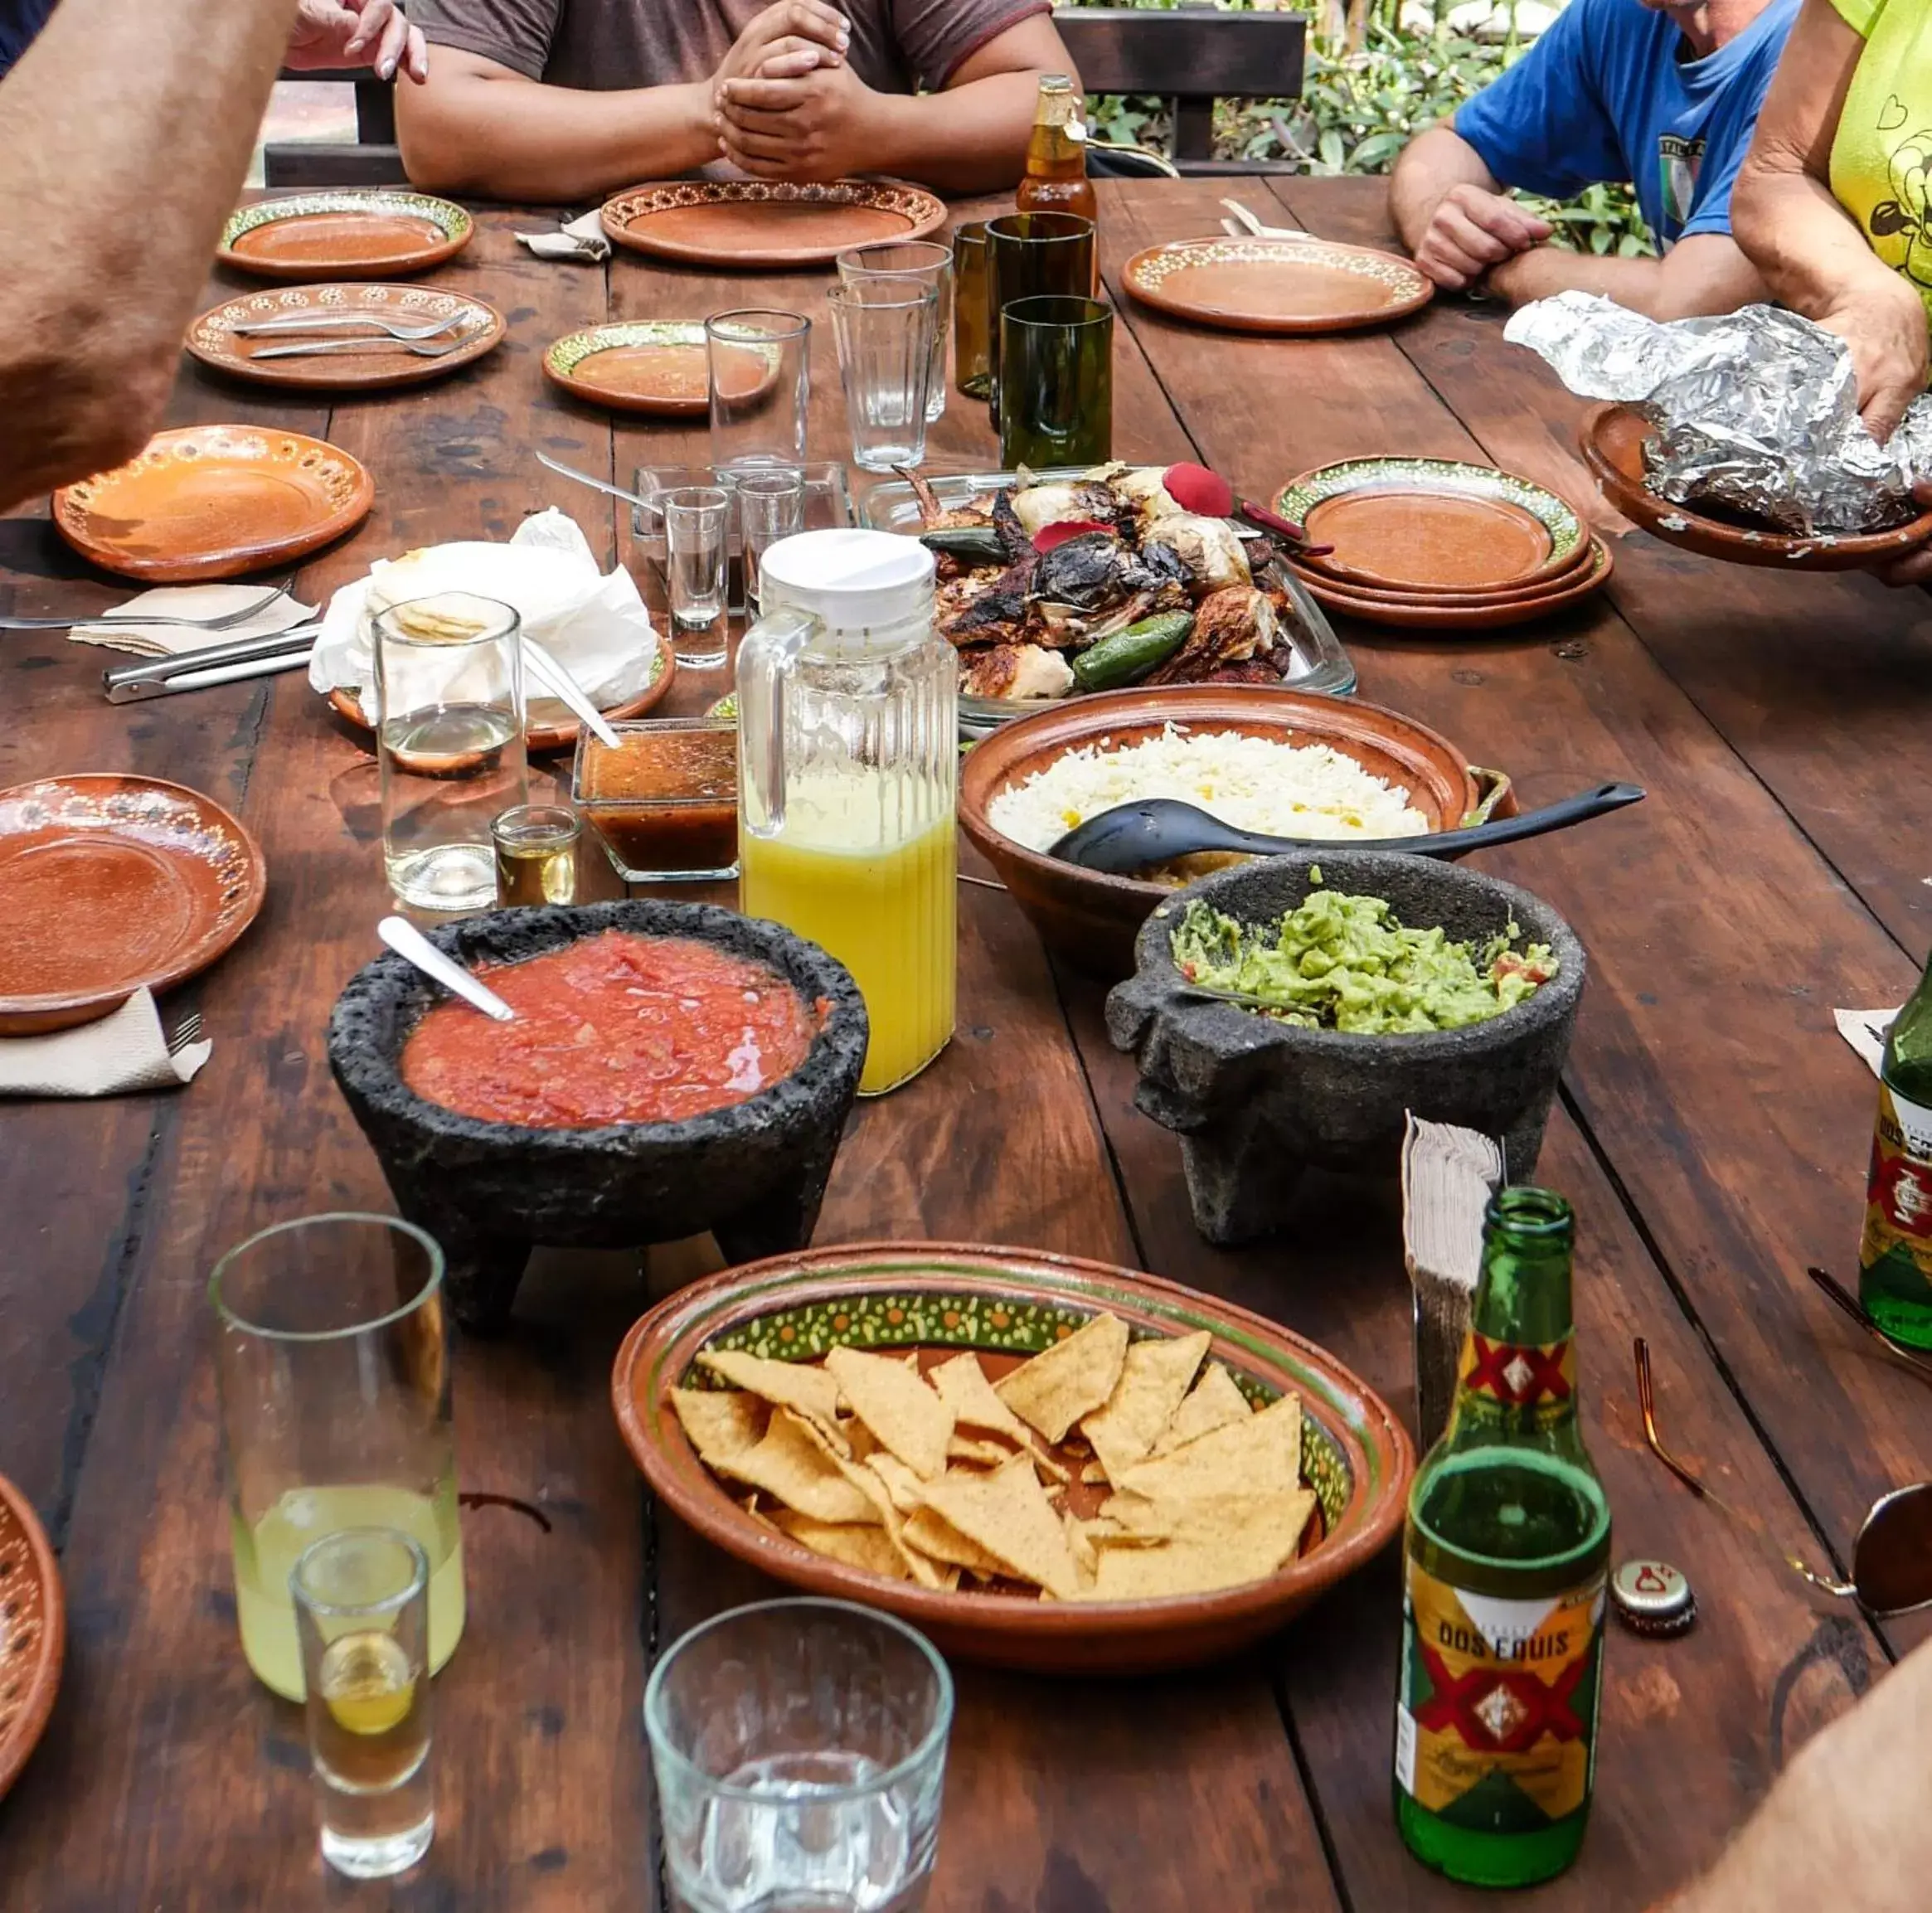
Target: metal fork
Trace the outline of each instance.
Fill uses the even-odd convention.
[[[233,628],[257,615],[290,591],[294,580],[293,573],[277,582],[261,596],[231,611],[212,618],[196,619],[139,613],[126,617],[117,615],[119,608],[99,614],[49,618],[0,616],[0,630],[68,629],[79,625],[112,625],[117,623],[138,626],[149,625],[216,632]]]
[[[1224,197],[1220,202],[1235,216],[1233,220],[1222,220],[1223,230],[1233,236],[1313,238],[1304,229],[1266,225],[1243,204]]]
[[[442,343],[420,342],[396,336],[315,341],[297,345],[273,347],[249,354],[251,362],[303,356],[318,356],[345,352],[373,353],[394,349],[422,357],[439,358],[459,349],[464,342],[455,340]]]
[[[197,1009],[187,1013],[167,1040],[167,1054],[172,1057],[178,1056],[183,1050],[200,1039],[202,1028],[202,1016]]]
[[[230,328],[236,337],[284,333],[294,334],[369,327],[400,340],[428,339],[465,323],[472,315],[468,310],[461,310],[439,322],[419,325],[372,313],[313,314],[298,313],[256,323],[240,324]]]

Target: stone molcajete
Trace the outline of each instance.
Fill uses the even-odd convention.
[[[1583,948],[1566,922],[1539,899],[1519,888],[1433,859],[1339,847],[1333,851],[1269,859],[1227,870],[1177,893],[1149,918],[1137,940],[1137,973],[1110,993],[1106,1021],[1115,1046],[1136,1053],[1140,1075],[1135,1106],[1179,1136],[1195,1221],[1203,1236],[1217,1245],[1250,1241],[1285,1224],[1303,1167],[1393,1174],[1397,1170],[1405,1114],[1470,1128],[1500,1139],[1511,1179],[1525,1180],[1533,1171],[1569,1043],[1586,969]],[[1309,869],[1319,867],[1326,888],[1386,899],[1400,923],[1481,944],[1515,920],[1524,942],[1548,944],[1560,961],[1559,974],[1523,1003],[1486,1022],[1439,1032],[1372,1037],[1294,1027],[1193,993],[1172,959],[1171,935],[1189,901],[1198,899],[1245,924],[1276,923],[1309,894]]]
[[[435,1236],[448,1257],[447,1292],[459,1321],[476,1333],[504,1327],[532,1246],[633,1247],[711,1231],[732,1264],[801,1248],[809,1241],[863,1063],[869,1032],[864,1003],[848,972],[818,947],[778,927],[707,906],[637,901],[502,910],[430,931],[430,941],[464,965],[522,961],[606,930],[700,940],[764,964],[789,978],[806,999],[831,1006],[799,1069],[744,1102],[678,1122],[551,1129],[477,1120],[418,1097],[400,1079],[397,1061],[410,1030],[445,993],[397,955],[383,955],[357,973],[337,1000],[328,1025],[328,1052],[337,1081],[379,1158],[401,1214]]]

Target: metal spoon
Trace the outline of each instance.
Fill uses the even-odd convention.
[[[434,946],[417,930],[400,916],[389,915],[378,921],[377,935],[391,949],[448,989],[498,1022],[515,1021],[515,1012],[502,998]]]
[[[1609,782],[1595,789],[1517,817],[1422,836],[1391,839],[1302,839],[1270,836],[1235,829],[1194,805],[1177,799],[1148,799],[1119,805],[1086,820],[1055,842],[1047,855],[1104,874],[1128,876],[1187,855],[1203,852],[1234,852],[1260,856],[1363,848],[1439,857],[1527,839],[1638,802],[1647,794],[1640,786]]]
[[[567,668],[545,647],[526,634],[522,635],[523,655],[546,689],[566,706],[608,749],[621,749],[619,737],[595,706]]]
[[[661,501],[648,498],[585,473],[538,450],[535,454],[541,464],[555,473],[646,511],[657,512],[661,510]]]

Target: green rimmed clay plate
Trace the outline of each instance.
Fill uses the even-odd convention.
[[[1488,467],[1439,459],[1384,457],[1349,460],[1306,472],[1284,487],[1274,499],[1275,509],[1305,525],[1311,544],[1334,546],[1328,555],[1298,561],[1341,582],[1408,592],[1469,594],[1502,592],[1547,581],[1590,560],[1590,537],[1580,516],[1566,501],[1533,481]]]
[[[256,276],[285,281],[360,280],[407,275],[440,265],[468,245],[474,229],[469,214],[453,201],[409,192],[369,189],[309,193],[265,199],[234,212],[223,229],[216,256],[226,265]]]
[[[667,416],[702,416],[709,410],[709,376],[705,330],[701,322],[629,322],[591,328],[558,339],[546,351],[542,369],[552,382],[584,401],[614,410]],[[735,352],[725,371],[726,396],[738,401],[755,398],[772,384],[779,369],[776,353],[752,357]]]
[[[1325,1351],[1264,1318],[1159,1279],[1105,1264],[1026,1250],[889,1241],[803,1252],[731,1270],[677,1293],[635,1323],[620,1349],[613,1373],[613,1401],[624,1438],[654,1493],[682,1519],[726,1551],[796,1588],[883,1608],[926,1631],[946,1653],[982,1663],[1067,1674],[1138,1673],[1204,1663],[1261,1639],[1380,1550],[1400,1531],[1415,1457],[1409,1435],[1382,1400]],[[1299,1557],[1266,1579],[1210,1593],[1133,1602],[1050,1602],[1015,1594],[931,1590],[844,1565],[810,1551],[745,1510],[697,1458],[671,1406],[672,1388],[713,1385],[696,1359],[701,1349],[733,1349],[784,1359],[818,1360],[834,1344],[918,1352],[923,1362],[970,1348],[993,1380],[1104,1311],[1122,1319],[1134,1338],[1211,1332],[1210,1360],[1222,1362],[1254,1406],[1293,1390],[1303,1401],[1303,1478],[1319,1505]]]

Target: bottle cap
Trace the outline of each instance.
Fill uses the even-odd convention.
[[[916,538],[869,529],[841,528],[800,532],[774,543],[766,551],[760,565],[761,609],[768,615],[784,606],[813,614],[836,633],[886,630],[930,613],[934,575],[934,555]]]
[[[1624,1561],[1614,1571],[1610,1586],[1612,1601],[1619,1619],[1635,1634],[1653,1638],[1668,1638],[1686,1633],[1695,1623],[1697,1611],[1694,1593],[1687,1577],[1676,1567],[1658,1560],[1636,1559]]]

